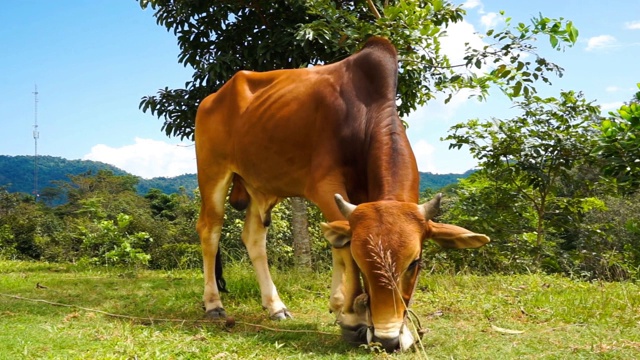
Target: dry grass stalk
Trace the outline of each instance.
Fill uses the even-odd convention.
[[[377,265],[379,269],[374,271],[382,276],[380,283],[387,288],[393,291],[397,291],[401,296],[399,285],[399,278],[400,274],[397,271],[396,267],[389,250],[385,251],[381,238],[375,243],[373,236],[371,234],[368,238],[369,242],[368,247],[371,251],[372,258],[367,260],[373,262]],[[421,340],[425,331],[420,325],[415,323],[414,320],[409,317],[407,319],[412,326],[416,335],[417,345],[416,350],[421,357],[428,359],[424,346]],[[405,303],[405,308],[408,308],[408,304]],[[394,308],[395,306],[395,296],[394,298]]]
[[[377,244],[370,234],[368,238],[370,242],[368,247],[371,251],[372,258],[367,260],[374,262],[377,265],[379,269],[374,271],[382,276],[381,280],[381,284],[387,288],[393,290],[398,290],[399,275],[396,269],[395,263],[392,258],[389,250],[385,251],[381,239],[378,239]]]

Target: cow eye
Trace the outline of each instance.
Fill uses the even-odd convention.
[[[421,259],[416,259],[408,266],[407,271],[413,272],[420,264],[421,263]]]

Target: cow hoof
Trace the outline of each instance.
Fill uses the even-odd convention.
[[[225,310],[221,307],[219,307],[206,311],[205,316],[205,318],[212,320],[214,320],[225,319],[227,316]]]
[[[293,319],[293,315],[285,308],[283,308],[270,316],[270,319],[273,320],[278,320]]]

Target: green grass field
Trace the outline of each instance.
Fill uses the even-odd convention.
[[[631,283],[576,282],[565,278],[545,275],[496,276],[446,275],[423,275],[412,307],[426,330],[421,349],[403,354],[381,354],[373,347],[354,348],[343,343],[328,307],[330,274],[307,274],[294,271],[274,271],[274,279],[284,301],[294,313],[295,319],[283,322],[270,321],[261,306],[259,292],[251,267],[247,264],[229,265],[226,270],[228,286],[231,292],[223,297],[227,313],[235,317],[235,326],[229,328],[223,323],[202,321],[201,297],[202,277],[199,271],[141,271],[135,274],[114,269],[81,268],[71,265],[0,261],[0,359],[287,359],[294,358],[501,359],[627,359],[640,358],[640,285]]]

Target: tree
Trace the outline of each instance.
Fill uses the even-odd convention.
[[[614,179],[623,193],[631,193],[636,191],[640,186],[640,91],[634,95],[629,103],[623,105],[615,112],[609,112],[609,118],[603,119],[598,128],[600,132],[599,145],[594,149],[594,153],[605,160],[604,175]],[[640,82],[637,87],[640,89]]]
[[[441,267],[448,262],[456,268],[456,272],[466,268],[472,268],[483,273],[514,273],[523,272],[532,267],[531,244],[523,234],[533,234],[535,227],[534,212],[529,204],[518,200],[517,189],[512,183],[503,181],[493,172],[482,169],[462,180],[451,190],[442,206],[442,214],[438,221],[446,223],[453,223],[466,228],[471,228],[480,233],[490,234],[491,242],[486,246],[471,252],[449,252],[442,255],[439,248],[431,246],[437,253],[435,262]]]
[[[515,104],[522,110],[522,115],[510,120],[493,119],[484,123],[475,118],[466,123],[453,126],[450,135],[444,139],[452,141],[450,148],[459,148],[467,146],[487,176],[495,182],[507,184],[506,190],[512,192],[506,201],[514,203],[521,201],[527,203],[534,211],[534,228],[530,235],[537,249],[536,264],[546,243],[547,227],[545,221],[554,212],[567,212],[576,215],[596,205],[590,198],[561,196],[563,189],[563,178],[570,177],[575,178],[574,170],[589,160],[594,137],[590,130],[594,120],[599,112],[599,108],[586,101],[580,93],[569,91],[560,93],[560,98],[541,98],[537,96],[525,96],[524,100]],[[584,179],[581,186],[589,187],[590,181]]]
[[[310,269],[312,265],[311,258],[311,241],[308,229],[307,205],[305,199],[296,197],[290,199],[292,211],[292,224],[294,260],[297,268]]]
[[[461,7],[442,0],[392,1],[355,0],[351,1],[260,0],[248,2],[216,0],[138,0],[142,8],[152,7],[157,23],[176,35],[180,49],[179,62],[192,68],[194,73],[183,89],[161,89],[156,96],[143,96],[139,107],[165,120],[162,128],[167,135],[192,139],[197,105],[204,97],[217,90],[239,70],[264,71],[285,68],[296,68],[337,61],[355,52],[368,36],[377,35],[392,39],[402,59],[398,82],[398,110],[401,116],[406,115],[442,91],[450,95],[462,88],[478,89],[481,97],[487,96],[490,84],[495,84],[511,98],[536,93],[533,84],[538,79],[549,83],[548,73],[562,74],[562,68],[538,56],[533,44],[537,35],[547,35],[553,48],[560,50],[576,42],[579,31],[565,19],[533,18],[530,25],[520,23],[512,28],[508,18],[506,28],[500,31],[490,30],[485,34],[493,42],[482,49],[468,48],[463,64],[452,64],[439,47],[447,26],[463,19],[465,12]],[[487,70],[481,77],[470,71],[460,72],[457,68]],[[296,218],[304,213],[294,210],[295,224],[306,220]],[[533,55],[534,61],[525,61],[525,55]]]
[[[180,49],[179,62],[194,69],[194,73],[183,89],[161,89],[156,96],[145,96],[139,106],[164,120],[163,129],[168,136],[192,139],[196,107],[204,97],[220,88],[238,70],[262,71],[285,68],[295,68],[337,61],[355,52],[369,35],[379,35],[392,39],[402,60],[398,83],[399,114],[406,115],[442,91],[450,95],[462,88],[478,89],[481,97],[488,95],[490,84],[496,84],[507,96],[517,97],[535,93],[534,82],[538,80],[549,82],[548,73],[562,75],[562,68],[538,56],[534,44],[536,36],[548,35],[552,47],[559,50],[576,42],[578,32],[571,22],[563,19],[533,18],[530,25],[522,23],[512,26],[509,17],[504,30],[490,29],[485,35],[492,43],[480,49],[468,48],[464,63],[453,65],[439,47],[448,25],[463,20],[465,12],[461,7],[442,0],[392,1],[355,0],[351,1],[258,0],[249,2],[216,0],[139,0],[142,8],[152,7],[157,23],[176,35]],[[486,70],[483,75],[453,70],[474,68]],[[527,61],[524,55],[532,55],[533,61]]]
[[[6,186],[0,186],[0,257],[8,258],[31,259],[40,260],[47,249],[44,245],[51,230],[57,226],[56,220],[52,213],[44,204],[35,201],[33,196],[20,193],[9,193]]]
[[[154,189],[150,189],[144,197],[150,201],[150,207],[153,214],[156,217],[162,218],[167,220],[172,221],[176,220],[177,216],[177,212],[176,212],[178,205],[177,201],[178,196],[175,194],[169,195],[162,192],[161,190],[153,188]]]

